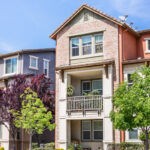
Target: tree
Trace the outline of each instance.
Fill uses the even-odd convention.
[[[37,92],[38,96],[43,102],[45,107],[52,111],[53,116],[54,114],[54,91],[53,93],[50,89],[52,83],[50,79],[46,78],[44,74],[42,74],[35,76],[31,77],[27,75],[20,75],[14,76],[14,79],[12,79],[6,88],[2,90],[0,90],[0,124],[4,125],[8,130],[10,135],[11,136],[13,140],[13,144],[14,150],[16,150],[16,144],[15,142],[17,129],[14,125],[14,117],[10,112],[11,108],[12,109],[17,111],[21,109],[21,106],[22,100],[20,97],[21,94],[25,92],[23,91],[28,87],[30,87],[33,91]]]
[[[42,134],[46,127],[47,128],[51,131],[55,128],[55,124],[51,124],[50,121],[52,119],[52,115],[51,111],[47,111],[47,110],[42,102],[38,97],[37,93],[33,92],[30,88],[27,88],[21,96],[22,100],[22,107],[20,111],[17,111],[12,109],[11,112],[13,115],[15,119],[14,118],[14,123],[17,128],[22,128],[26,130],[30,136],[30,141],[29,150],[33,149],[32,148],[31,146],[32,142],[32,135],[35,133]]]
[[[28,85],[33,91],[37,93],[38,97],[39,98],[41,99],[45,107],[52,112],[53,116],[54,114],[54,91],[51,90],[51,85],[55,83],[52,83],[51,79],[44,76],[46,75],[43,74],[42,74],[35,76],[31,77],[30,85]]]
[[[5,89],[1,90],[0,91],[0,124],[4,125],[8,130],[11,137],[12,137],[13,143],[13,149],[16,150],[16,142],[15,144],[16,134],[17,128],[13,125],[14,118],[10,112],[11,109],[18,110],[20,110],[21,106],[21,101],[20,96],[24,91],[26,88],[26,75],[17,75],[19,76],[15,76],[15,77],[12,81],[12,82],[8,84],[8,85]]]
[[[130,76],[133,83],[132,86],[128,86],[128,82],[123,82],[114,93],[113,100],[114,109],[110,114],[111,120],[113,121],[114,125],[115,128],[121,130],[131,130],[134,128],[140,128],[145,135],[146,138],[145,143],[145,150],[148,150],[149,146],[149,141],[148,143],[149,138],[148,134],[150,131],[150,67],[142,67],[142,68],[138,70]]]

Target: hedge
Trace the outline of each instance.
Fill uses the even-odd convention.
[[[115,149],[116,150],[144,150],[144,145],[143,144],[131,143],[126,142],[119,144],[120,143],[116,144],[108,144],[107,149],[108,150],[113,150],[114,147]]]

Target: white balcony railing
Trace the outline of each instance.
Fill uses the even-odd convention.
[[[100,95],[94,95],[90,96],[80,96],[68,97],[67,100],[67,111],[68,113],[75,112],[81,112],[81,110],[84,114],[86,111],[98,111],[100,113],[103,109],[103,97]]]

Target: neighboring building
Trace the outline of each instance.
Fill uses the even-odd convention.
[[[11,53],[0,55],[0,88],[5,88],[8,84],[8,83],[12,81],[15,75],[19,74],[36,75],[44,73],[46,76],[52,80],[52,83],[51,90],[55,91],[55,49],[53,48],[46,48],[44,49],[33,49],[23,50]],[[11,138],[7,130],[4,126],[0,125],[0,140],[1,146],[3,146],[6,150],[10,150],[12,149]],[[17,144],[17,150],[27,150],[29,141],[28,136],[24,131],[21,131],[19,137],[18,135],[16,140]],[[45,139],[48,143],[51,139],[52,140],[49,133],[48,135],[46,131],[45,135],[46,135],[43,139],[42,137],[42,142],[45,142]]]
[[[92,7],[83,4],[79,9],[72,14],[56,31],[49,36],[56,41],[56,84],[55,117],[56,126],[55,135],[55,140],[56,148],[63,148],[66,150],[68,145],[69,145],[74,141],[78,142],[84,148],[90,148],[93,150],[98,150],[100,147],[106,150],[109,143],[119,143],[124,141],[133,142],[141,142],[138,138],[138,131],[136,130],[124,133],[123,131],[114,130],[109,115],[113,107],[112,104],[112,96],[114,91],[120,82],[122,82],[124,78],[127,79],[137,66],[138,67],[142,65],[146,62],[147,65],[150,60],[150,30],[137,32],[125,23],[114,18]],[[67,86],[71,84],[74,88],[74,95],[71,97],[67,97]],[[84,93],[88,93],[94,90],[99,90],[99,95],[95,96],[84,96]],[[141,57],[141,59],[137,58]]]

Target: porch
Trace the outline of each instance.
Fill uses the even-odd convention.
[[[72,143],[78,143],[82,148],[92,150],[98,150],[103,148],[103,120],[99,119],[95,119],[97,120],[72,120],[68,121],[68,131],[67,135],[69,140],[68,141],[68,145],[70,145]]]

